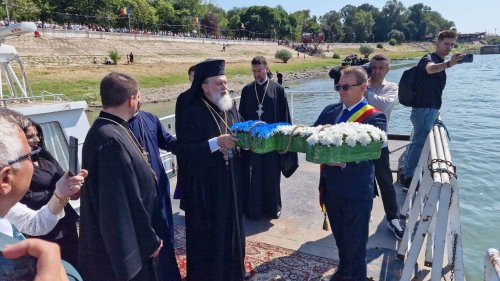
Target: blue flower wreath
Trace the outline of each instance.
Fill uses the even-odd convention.
[[[289,123],[283,122],[278,122],[280,123],[264,124],[259,124],[254,127],[253,128],[251,132],[252,136],[260,138],[268,138],[274,135],[278,126],[286,125],[290,125]]]
[[[255,122],[258,122],[258,120],[248,120],[250,121],[238,122],[233,124],[230,128],[231,131],[236,132],[246,132],[248,133],[253,126]]]

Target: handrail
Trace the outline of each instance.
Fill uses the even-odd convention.
[[[63,94],[56,94],[45,91],[43,91],[41,95],[35,95],[27,97],[16,97],[4,98],[0,99],[0,102],[15,101],[31,101],[39,99],[43,101],[47,98],[52,98],[55,100],[61,100],[70,101],[72,100],[65,95]]]
[[[498,250],[493,248],[489,248],[491,249],[488,249],[485,255],[484,264],[484,281],[500,281],[500,255]]]

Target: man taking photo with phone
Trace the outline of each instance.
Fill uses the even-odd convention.
[[[438,115],[442,102],[442,96],[443,90],[446,84],[446,75],[445,70],[458,64],[464,59],[465,55],[460,53],[453,54],[449,60],[445,61],[445,57],[450,53],[454,46],[457,36],[456,32],[452,30],[447,30],[439,33],[436,45],[436,51],[425,56],[419,61],[418,66],[422,70],[419,75],[417,94],[416,100],[413,105],[410,119],[413,125],[413,138],[406,155],[403,173],[400,178],[400,182],[404,189],[408,189],[413,177],[414,172],[427,137],[431,130]]]

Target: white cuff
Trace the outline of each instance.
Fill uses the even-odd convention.
[[[217,143],[217,137],[215,137],[208,140],[208,141],[210,149],[212,153],[220,149],[219,145]]]

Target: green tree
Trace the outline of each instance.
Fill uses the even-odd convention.
[[[257,38],[257,37],[264,38],[271,38],[273,34],[270,27],[278,24],[277,15],[274,9],[266,6],[250,6],[240,17],[241,21],[244,25],[248,37]]]
[[[282,60],[285,64],[292,56],[292,54],[289,50],[283,49],[279,49],[281,50],[276,51],[275,56],[275,58]]]
[[[220,34],[219,25],[219,20],[218,15],[211,13],[207,13],[203,18],[201,21],[201,26],[200,30],[201,32],[206,34],[207,35],[218,35]]]
[[[158,17],[156,13],[156,9],[146,0],[123,0],[123,7],[129,7],[129,15],[132,27],[133,28],[145,29],[150,28],[156,28],[158,21]]]
[[[343,42],[353,42],[357,40],[353,24],[355,21],[356,13],[358,12],[357,7],[356,7],[352,5],[346,5],[340,10],[340,14],[342,18],[343,22],[343,33],[344,35]]]
[[[317,22],[317,18],[310,16],[310,10],[300,10],[302,11],[297,11],[291,14],[290,16],[292,20],[293,31],[294,39],[300,39],[303,33],[317,33],[321,31],[320,25]]]
[[[116,65],[121,58],[122,57],[116,49],[111,49],[113,50],[109,50],[108,53],[109,56],[114,65]]]
[[[319,18],[319,20],[322,32],[325,34],[326,41],[329,42],[342,41],[344,37],[342,26],[341,17],[340,13],[332,10]]]
[[[292,25],[291,21],[290,16],[286,11],[281,5],[277,5],[279,6],[276,6],[275,10],[277,17],[276,22],[277,20],[277,26],[275,22],[275,25],[272,27],[276,30],[277,36],[275,36],[279,39],[286,38],[291,39],[293,32],[294,27]]]
[[[409,7],[408,9],[409,13],[408,18],[409,20],[407,24],[408,37],[412,40],[424,40],[427,33],[427,22],[426,17],[427,13],[431,10],[430,7],[424,5],[420,3]]]
[[[362,44],[361,46],[360,44],[359,52],[365,56],[366,57],[368,57],[370,54],[374,52],[374,48],[371,45],[367,44]]]
[[[405,38],[404,33],[398,30],[392,30],[387,34],[388,38],[397,40],[396,41],[398,45],[405,41]]]
[[[400,2],[396,0],[388,0],[382,9],[380,16],[375,22],[373,30],[375,36],[375,40],[382,41],[388,40],[387,34],[392,30],[397,29],[395,30],[405,31],[405,24],[408,20],[407,14],[407,10],[404,5]]]
[[[40,14],[40,10],[34,2],[30,0],[17,0],[16,2],[15,0],[15,5],[12,5],[9,9],[10,14],[10,18],[14,19],[18,21],[32,21],[38,19]]]
[[[352,23],[352,28],[356,35],[356,40],[359,42],[363,42],[370,41],[371,37],[372,30],[374,23],[374,21],[371,13],[360,10],[355,15],[355,17]]]
[[[175,15],[175,10],[172,4],[172,3],[164,1],[165,0],[159,0],[154,3],[154,6],[156,10],[158,18],[158,22],[162,30],[163,29],[168,29],[169,24],[171,24],[171,19],[176,16]]]

